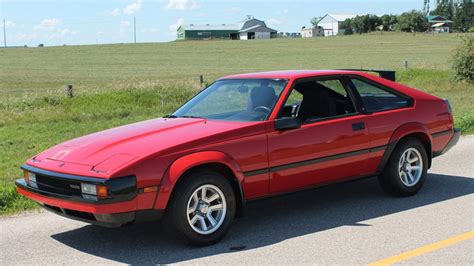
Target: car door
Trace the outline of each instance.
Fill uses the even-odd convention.
[[[368,174],[367,162],[369,150],[369,143],[368,132],[365,126],[365,116],[357,112],[353,100],[354,96],[344,78],[336,76],[337,77],[305,79],[294,81],[291,91],[279,113],[279,117],[290,116],[297,116],[301,121],[301,127],[296,129],[278,131],[278,130],[271,131],[268,135],[268,139],[270,182],[270,193],[281,193],[321,184],[335,182],[343,179],[360,177]]]

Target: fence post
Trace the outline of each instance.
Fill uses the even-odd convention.
[[[73,86],[71,85],[67,85],[67,96],[70,98],[74,97],[73,96]]]
[[[199,78],[200,82],[200,86],[203,87],[204,81],[204,79],[203,75],[200,75]]]
[[[406,59],[404,62],[404,68],[405,70],[408,69],[408,62]]]

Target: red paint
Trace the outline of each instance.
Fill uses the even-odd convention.
[[[442,150],[453,134],[432,138],[431,134],[453,129],[453,119],[444,101],[436,97],[409,87],[361,72],[328,70],[324,71],[283,71],[237,75],[222,78],[260,78],[289,79],[288,84],[266,122],[233,122],[201,119],[181,118],[171,119],[159,118],[107,130],[68,141],[51,148],[27,161],[28,165],[54,172],[103,178],[112,178],[130,175],[137,176],[137,188],[159,186],[158,192],[140,194],[132,200],[120,203],[96,205],[56,199],[35,194],[19,188],[18,192],[34,200],[54,206],[93,213],[114,213],[150,209],[165,209],[175,185],[183,174],[190,169],[207,164],[221,164],[229,170],[240,185],[245,199],[257,198],[374,173],[384,154],[383,150],[358,154],[350,157],[337,158],[319,163],[286,169],[259,172],[246,177],[245,172],[268,168],[360,150],[367,150],[394,142],[409,134],[423,134],[431,143],[433,152]],[[295,80],[303,78],[344,74],[358,75],[392,88],[414,99],[414,107],[327,120],[305,125],[298,129],[277,132],[272,125]],[[351,125],[363,121],[367,127],[360,131],[353,131]]]

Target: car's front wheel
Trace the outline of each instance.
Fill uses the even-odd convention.
[[[401,141],[394,150],[386,167],[383,172],[379,177],[379,181],[382,187],[387,193],[398,196],[408,196],[416,194],[421,188],[426,178],[427,174],[428,157],[425,148],[421,142],[414,138],[409,138]]]
[[[228,230],[235,215],[236,205],[234,194],[232,187],[227,179],[219,173],[210,171],[192,173],[186,176],[182,183],[178,184],[171,203],[168,214],[168,224],[174,227],[176,233],[192,244],[199,245],[209,245],[215,243],[221,239]]]

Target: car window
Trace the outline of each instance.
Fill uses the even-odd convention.
[[[329,79],[331,80],[301,82],[296,84],[290,94],[280,114],[280,117],[288,117],[295,116],[299,117],[301,122],[306,123],[321,119],[340,116],[341,115],[350,114],[355,112],[354,105],[347,92],[347,91],[339,79]]]
[[[269,115],[282,91],[286,86],[288,80],[274,79],[231,79],[227,80],[218,80],[184,105],[173,114],[173,116],[180,117],[201,117],[209,119],[236,121],[262,121]]]
[[[362,101],[363,107],[367,112],[374,112],[397,108],[407,107],[409,102],[408,100],[395,94],[359,79],[353,78],[352,81],[356,89],[360,96]]]

